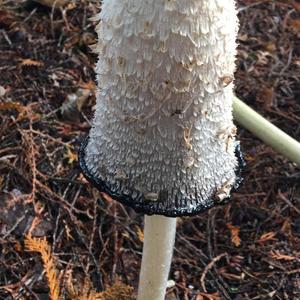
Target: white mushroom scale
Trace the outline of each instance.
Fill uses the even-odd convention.
[[[80,156],[80,163],[86,177],[101,190],[106,192],[116,199],[146,214],[159,214],[172,217],[195,214],[225,201],[230,195],[230,191],[238,185],[240,180],[239,172],[238,143],[235,139],[236,129],[232,121],[233,75],[235,70],[236,38],[238,23],[234,0],[191,0],[187,1],[171,0],[104,0],[99,17],[101,21],[97,29],[99,37],[97,48],[99,59],[96,69],[98,84],[96,111],[89,137],[83,145]]]

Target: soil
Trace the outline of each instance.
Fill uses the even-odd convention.
[[[49,284],[41,256],[38,252],[29,251],[24,242],[28,237],[45,238],[50,246],[56,272],[59,279],[61,299],[72,299],[71,287],[79,292],[88,285],[99,293],[122,282],[135,296],[141,259],[143,216],[119,204],[106,195],[93,189],[82,176],[77,161],[77,154],[81,141],[88,132],[95,103],[94,65],[97,57],[89,48],[96,42],[95,21],[89,18],[98,11],[97,1],[83,1],[71,2],[64,8],[54,9],[33,1],[2,1],[0,5],[0,299],[50,299]],[[300,169],[244,129],[239,127],[238,135],[247,165],[243,173],[244,181],[242,187],[232,195],[232,201],[227,205],[214,208],[198,216],[179,219],[174,256],[170,277],[173,281],[167,293],[167,300],[233,299],[300,299]],[[236,79],[236,95],[295,139],[300,140],[300,1],[266,1],[238,0],[240,24]],[[105,299],[122,299],[117,296]]]

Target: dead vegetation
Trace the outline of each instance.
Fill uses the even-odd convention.
[[[77,153],[81,140],[88,131],[95,101],[94,64],[96,57],[88,49],[95,42],[94,23],[88,19],[98,11],[95,2],[81,0],[57,9],[41,5],[33,1],[0,1],[0,299],[102,299],[109,300],[134,298],[137,285],[143,234],[141,230],[142,216],[118,204],[105,194],[99,194],[83,179],[77,164]],[[231,204],[215,208],[204,214],[179,220],[174,259],[170,276],[177,284],[168,290],[167,300],[183,299],[204,300],[229,299],[300,299],[300,170],[240,127],[238,133],[247,163],[243,187],[233,197]],[[298,1],[261,1],[239,0],[241,28],[239,42],[238,69],[236,75],[237,95],[296,139],[300,139],[300,102],[299,98],[300,62],[300,9]]]

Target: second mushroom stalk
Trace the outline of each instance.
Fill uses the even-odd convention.
[[[99,38],[97,49],[99,58],[96,69],[98,86],[96,111],[89,137],[83,145],[80,160],[84,174],[94,185],[117,200],[147,215],[145,219],[145,238],[138,296],[139,300],[164,300],[176,229],[176,217],[196,214],[228,200],[231,190],[239,184],[238,143],[235,138],[236,130],[232,120],[233,74],[235,69],[236,39],[238,23],[234,0],[192,0],[188,1],[170,0],[130,0],[126,1],[104,0],[99,18],[101,22],[97,29]]]

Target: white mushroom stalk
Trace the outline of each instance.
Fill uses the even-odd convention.
[[[239,99],[235,97],[233,103],[233,113],[235,118],[237,122],[245,128],[252,132],[252,133],[274,149],[296,164],[300,167],[300,143],[291,137],[261,116],[248,106]]]
[[[104,0],[99,18],[101,22],[98,28],[99,41],[97,48],[99,58],[96,70],[98,83],[97,101],[96,110],[89,138],[83,145],[80,161],[83,171],[88,179],[100,189],[121,202],[129,205],[138,211],[151,215],[156,214],[171,217],[196,214],[224,201],[230,196],[230,192],[239,180],[237,173],[238,161],[235,152],[238,144],[235,139],[236,129],[232,122],[233,74],[235,69],[236,39],[238,24],[234,0],[191,0],[187,1],[173,0]],[[170,248],[174,242],[176,221],[162,217],[147,217],[145,225],[145,241],[139,292],[139,300],[160,300],[164,298],[172,251]],[[159,266],[153,267],[155,258],[159,258]]]
[[[151,216],[145,216],[144,238],[143,255],[139,284],[138,296],[138,300],[143,300],[147,299],[152,300],[160,300],[165,298],[167,284],[172,257],[176,231],[176,218],[172,218],[156,215]]]

